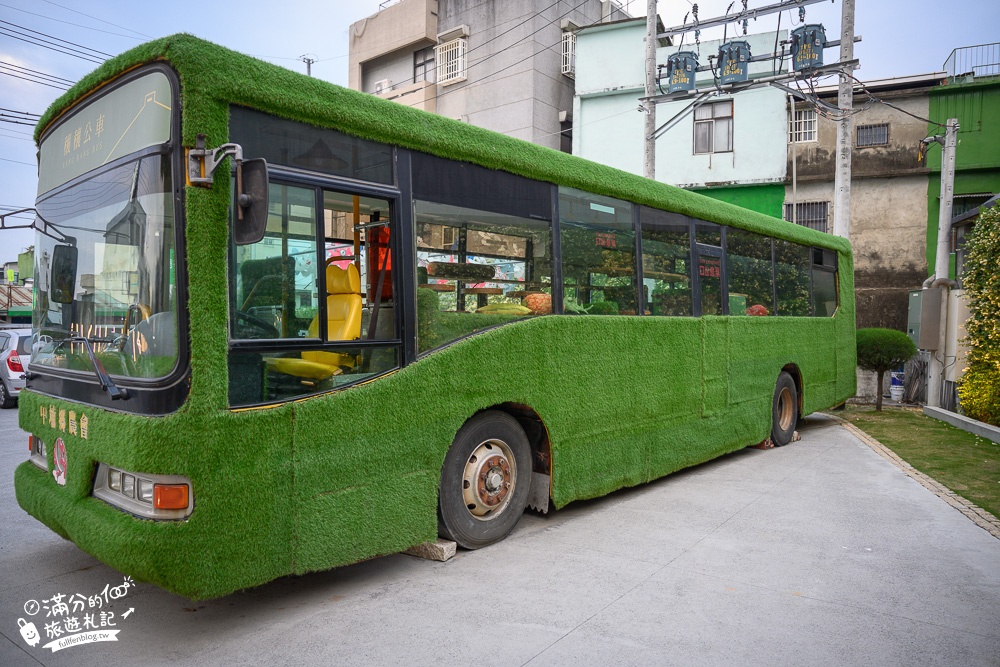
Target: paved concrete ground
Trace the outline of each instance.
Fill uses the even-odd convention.
[[[17,430],[12,411],[0,413],[0,658],[1,665],[233,664],[422,665],[1000,665],[1000,542],[841,428],[822,417],[807,420],[802,441],[769,452],[748,449],[645,486],[572,506],[547,516],[526,515],[510,539],[441,564],[399,554],[315,575],[287,579],[211,602],[192,603],[142,583],[112,605],[118,619],[119,642],[76,646],[54,653],[23,643],[16,624],[28,599],[42,600],[58,592],[91,594],[122,582],[122,576],[51,533],[15,506],[11,469],[26,456],[25,436]]]

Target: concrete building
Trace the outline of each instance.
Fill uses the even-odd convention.
[[[719,95],[683,118],[656,141],[656,179],[781,217],[786,167],[786,105],[784,92],[767,87],[731,95]],[[582,28],[577,35],[577,92],[574,108],[574,154],[634,173],[643,173],[643,117],[637,109],[644,92],[644,56],[645,18]],[[708,55],[717,53],[721,39],[684,46],[657,45],[657,63],[664,66],[669,55],[681,50],[701,50],[700,64],[708,64]],[[776,36],[774,32],[740,37],[749,42],[752,53],[771,53]],[[657,104],[657,126],[661,125],[688,106],[688,100]],[[772,74],[772,62],[750,63],[750,78]],[[711,84],[712,72],[701,72],[695,77],[698,87]],[[785,39],[784,31],[777,37]]]
[[[953,411],[957,405],[957,387],[965,368],[965,323],[970,313],[961,282],[964,266],[964,242],[977,220],[982,204],[996,205],[996,196],[1000,191],[1000,43],[954,49],[944,65],[947,75],[945,83],[930,92],[929,118],[940,123],[955,117],[960,125],[955,156],[956,168],[954,184],[953,215],[949,238],[952,255],[949,277],[958,280],[957,289],[949,289],[946,315],[945,350],[934,351],[944,366],[943,394],[939,406]],[[926,192],[928,213],[927,236],[928,273],[933,273],[938,233],[940,202],[941,149],[935,146],[928,150],[927,163],[930,172]],[[942,128],[930,127],[930,133],[940,133]]]
[[[598,0],[545,2],[543,9],[530,0],[402,0],[349,27],[349,87],[549,147],[569,151],[574,88],[575,31],[578,27],[626,17],[621,3]]]
[[[850,236],[855,249],[857,326],[906,330],[910,290],[918,289],[933,267],[938,209],[940,150],[931,147],[925,164],[918,160],[921,139],[938,130],[923,120],[962,117],[956,186],[956,214],[982,203],[1000,188],[1000,84],[996,80],[1000,49],[986,46],[971,55],[960,49],[949,59],[951,71],[868,82],[855,90]],[[792,100],[779,89],[768,87],[731,94],[719,94],[683,118],[656,141],[656,179],[828,232],[832,230],[837,123],[818,112],[815,104]],[[574,154],[635,173],[643,173],[643,119],[637,109],[643,93],[645,19],[633,19],[581,28],[577,38],[577,93],[574,105]],[[669,55],[681,50],[698,50],[702,66],[718,49],[720,41],[707,41],[697,45],[658,46],[657,64],[665,64]],[[745,37],[753,55],[768,55],[788,35],[769,33]],[[657,105],[657,126],[661,126],[690,104],[686,100]],[[768,61],[750,64],[750,78],[773,74],[774,63]],[[821,102],[837,106],[836,85],[815,90]],[[695,76],[699,90],[711,90],[712,74],[706,71]]]
[[[928,274],[926,230],[928,223],[927,191],[929,170],[920,160],[920,143],[927,135],[930,110],[930,92],[945,79],[944,71],[930,74],[867,82],[855,91],[854,142],[852,164],[850,237],[855,251],[855,278],[858,327],[881,327],[906,330],[909,290],[918,289]],[[798,101],[790,112],[784,218],[828,232],[832,228],[836,158],[837,123],[818,114],[813,104]],[[837,102],[837,86],[816,89],[819,100],[835,106]],[[873,102],[866,92],[893,106]]]

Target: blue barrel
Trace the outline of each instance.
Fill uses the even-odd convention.
[[[751,54],[748,42],[735,40],[724,43],[719,47],[718,58],[720,78],[722,84],[738,83],[747,81],[749,77],[749,62]]]
[[[698,66],[697,53],[688,51],[681,51],[668,56],[667,63],[668,79],[669,83],[668,88],[669,92],[686,91],[695,90],[695,72]]]
[[[823,50],[827,42],[824,27],[820,24],[810,24],[798,28],[792,31],[791,48],[793,71],[800,71],[823,66]]]

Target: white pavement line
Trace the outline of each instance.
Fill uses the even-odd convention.
[[[916,469],[884,445],[851,423],[838,416],[824,413],[841,424],[846,429],[876,452],[891,462],[912,478],[995,537],[1000,539],[1000,519],[944,486],[932,478]]]

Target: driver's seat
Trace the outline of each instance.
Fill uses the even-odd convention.
[[[362,301],[360,276],[356,265],[351,262],[345,270],[334,264],[328,265],[326,271],[327,303],[327,341],[346,341],[359,339],[361,334],[362,310]],[[314,351],[302,352],[302,358],[306,360],[338,367],[354,368],[357,361],[355,356],[336,352]],[[319,323],[316,317],[309,327],[308,336],[313,339],[319,335]]]
[[[326,270],[327,294],[327,341],[360,339],[362,313],[362,303],[360,277],[356,265],[350,264],[346,270],[330,263]],[[328,351],[303,351],[299,357],[270,357],[264,359],[269,371],[298,378],[301,384],[312,386],[342,373],[346,369],[354,369],[358,363],[357,355]],[[319,321],[317,316],[310,325],[307,334],[309,338],[319,338]]]

